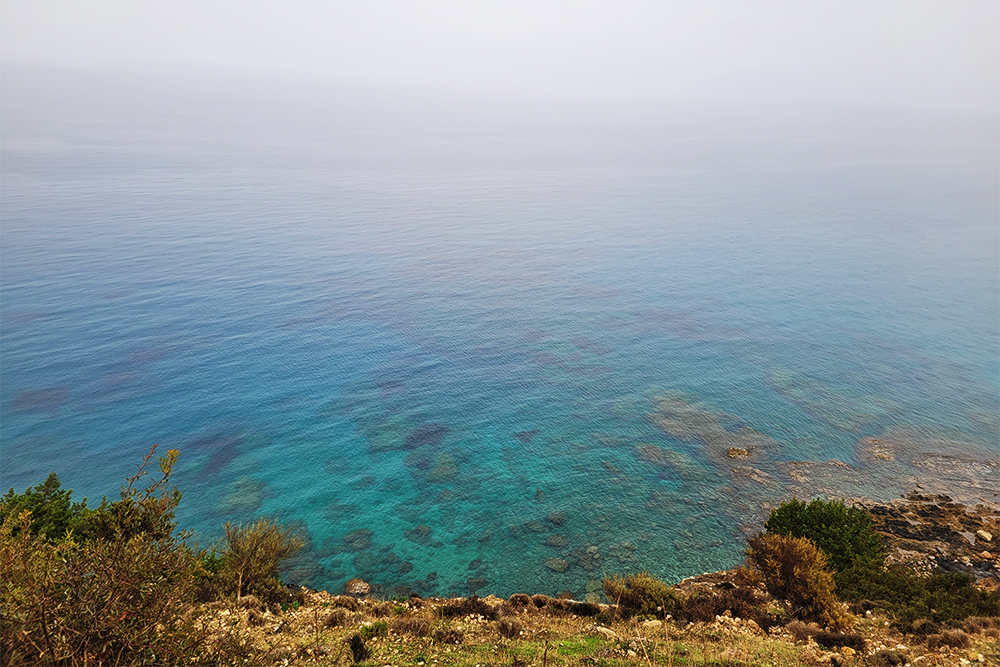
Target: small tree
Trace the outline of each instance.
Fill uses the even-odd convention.
[[[826,568],[827,561],[823,553],[808,539],[781,535],[761,534],[749,540],[747,552],[748,563],[762,574],[768,592],[774,597],[787,601],[791,607],[792,615],[806,621],[819,621],[837,630],[848,630],[853,624],[853,618],[844,612],[835,594],[833,576]]]
[[[72,491],[62,489],[57,474],[53,471],[44,483],[29,488],[22,494],[17,494],[12,487],[0,500],[0,525],[8,516],[19,517],[24,510],[30,511],[29,530],[35,534],[41,534],[53,540],[60,539],[73,532],[85,518],[88,513],[85,500],[80,503],[72,503],[71,498]],[[12,533],[16,535],[21,529],[20,522],[16,518],[12,525]]]
[[[864,509],[846,506],[842,501],[824,501],[817,498],[808,504],[793,498],[772,511],[764,527],[767,533],[810,539],[826,556],[829,564],[837,573],[852,567],[869,568],[873,567],[880,568],[884,563],[886,550],[870,516]]]
[[[217,577],[222,594],[234,594],[238,597],[250,594],[272,601],[276,601],[280,587],[278,568],[282,560],[289,558],[301,549],[303,542],[288,529],[283,528],[275,521],[261,519],[250,525],[236,525],[227,522],[224,527],[225,541],[221,549],[221,563]]]

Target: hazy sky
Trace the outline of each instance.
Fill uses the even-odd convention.
[[[646,2],[571,0],[446,1],[356,0],[345,2],[310,0],[261,1],[257,0],[2,0],[2,63],[103,69],[196,68],[236,67],[268,70],[339,82],[628,99],[687,99],[834,102],[931,107],[996,108],[1000,92],[1000,3],[995,0],[788,0],[707,0]]]

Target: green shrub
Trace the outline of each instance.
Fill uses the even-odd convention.
[[[842,501],[824,501],[816,498],[808,504],[793,498],[772,511],[764,527],[767,533],[810,539],[826,556],[829,565],[836,573],[852,567],[879,567],[884,563],[886,550],[880,537],[875,531],[871,516],[861,508],[847,507]]]
[[[29,488],[22,494],[17,494],[12,487],[0,500],[0,523],[4,522],[10,517],[19,517],[23,511],[30,511],[29,529],[32,534],[45,536],[52,540],[62,539],[80,533],[80,524],[86,520],[89,511],[86,505],[86,499],[79,503],[71,502],[72,490],[61,490],[58,476],[53,471],[44,483]],[[12,525],[12,535],[17,535],[22,528],[15,519]]]
[[[896,626],[905,633],[926,634],[937,632],[941,625],[960,626],[968,617],[983,617],[1000,616],[1000,595],[974,586],[971,576],[958,573],[939,573],[923,576],[899,565],[886,568],[851,568],[836,575],[837,592],[847,601],[871,600],[876,608],[892,617]]]
[[[361,637],[365,639],[369,639],[377,637],[386,637],[388,634],[388,623],[385,621],[378,621],[361,627],[360,632]]]
[[[679,599],[677,594],[672,587],[647,572],[642,572],[637,574],[625,576],[614,575],[603,579],[604,593],[612,604],[616,604],[621,615],[626,618],[642,615],[658,618],[664,618],[676,610]]]
[[[224,527],[225,538],[219,549],[221,560],[215,579],[219,592],[224,595],[242,596],[252,594],[270,603],[287,602],[289,597],[282,588],[278,570],[281,561],[295,554],[303,546],[303,541],[274,521],[261,519],[250,525],[235,525],[227,522]]]
[[[138,486],[155,452],[155,445],[121,491],[121,499],[92,511],[70,501],[68,492],[59,491],[56,476],[19,497],[8,493],[3,503],[7,511],[0,532],[0,615],[0,657],[3,664],[45,663],[50,664],[109,663],[130,664],[175,662],[197,653],[204,638],[191,616],[182,616],[194,598],[196,555],[183,544],[184,534],[174,535],[173,513],[181,494],[167,485],[179,453],[175,449],[159,459],[160,477],[141,490]],[[32,507],[39,510],[42,518],[35,522]],[[76,532],[87,522],[90,528]]]
[[[826,568],[826,557],[809,539],[764,533],[752,538],[749,543],[747,553],[748,562],[761,573],[768,591],[774,597],[788,602],[793,616],[806,621],[818,621],[836,630],[847,630],[853,625],[853,618],[843,611],[834,591],[834,581],[832,575]]]

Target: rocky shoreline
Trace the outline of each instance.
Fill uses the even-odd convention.
[[[208,627],[223,651],[223,641],[239,641],[239,654],[259,665],[349,664],[359,660],[383,665],[474,665],[625,666],[638,665],[814,666],[900,666],[1000,664],[1000,618],[969,619],[964,630],[941,628],[939,634],[918,636],[902,634],[885,615],[855,608],[856,621],[850,633],[829,633],[814,625],[796,621],[762,626],[727,609],[697,620],[622,615],[612,600],[580,601],[519,593],[506,600],[488,594],[485,598],[391,597],[379,586],[354,578],[337,594],[287,585],[299,603],[265,606],[252,597],[210,604]],[[1000,590],[1000,507],[983,503],[967,506],[943,494],[921,493],[918,489],[892,501],[848,500],[870,513],[889,550],[888,561],[926,572],[940,570],[972,574],[983,588]],[[746,585],[738,571],[730,570],[689,577],[673,587],[683,600],[710,599]]]
[[[885,539],[890,551],[887,562],[904,564],[919,571],[929,572],[938,569],[945,571],[968,573],[981,580],[1000,578],[1000,508],[980,503],[971,507],[955,502],[950,496],[912,491],[900,499],[888,502],[855,501],[856,505],[865,508],[872,516],[877,530]]]

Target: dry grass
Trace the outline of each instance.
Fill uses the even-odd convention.
[[[351,637],[372,635],[363,642],[372,655],[363,665],[398,665],[507,667],[513,665],[555,667],[591,665],[597,667],[655,666],[684,667],[783,667],[828,664],[835,653],[820,649],[815,642],[798,643],[790,631],[777,627],[766,633],[751,622],[723,616],[710,623],[681,624],[617,620],[602,624],[593,618],[522,607],[523,611],[491,620],[485,614],[455,615],[455,609],[467,606],[460,600],[415,600],[392,604],[397,611],[384,636],[373,628],[384,623],[380,601],[359,601],[354,612],[335,606],[334,598],[324,593],[313,593],[302,608],[279,614],[263,613],[264,624],[253,627],[247,622],[251,609],[216,609],[211,623],[219,649],[212,658],[219,664],[248,665],[352,665]],[[905,638],[891,635],[883,619],[871,615],[860,622],[856,631],[864,634],[868,648],[851,660],[859,667],[902,655],[911,663],[918,649],[926,653],[921,665],[952,665],[971,650],[983,653],[987,664],[997,656],[997,641],[983,637],[962,648],[942,647],[932,652],[920,646],[902,651],[895,649]],[[493,608],[518,606],[492,597],[480,601]],[[335,609],[344,613],[336,627],[328,627],[326,620]],[[844,661],[842,652],[834,659]]]

